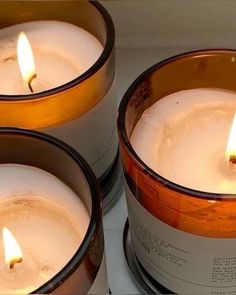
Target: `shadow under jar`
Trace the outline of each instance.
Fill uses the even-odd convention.
[[[87,164],[77,152],[64,143],[52,137],[36,132],[11,128],[0,128],[0,172],[1,176],[0,201],[0,227],[9,229],[20,247],[22,253],[21,260],[13,250],[11,259],[4,261],[4,251],[10,246],[1,235],[0,252],[0,293],[9,294],[43,293],[70,294],[97,294],[108,293],[104,255],[104,243],[102,221],[102,211],[101,198],[95,176]]]
[[[236,251],[236,225],[235,221],[236,211],[236,180],[234,156],[228,157],[224,155],[230,129],[236,109],[236,53],[232,50],[207,50],[187,53],[167,59],[153,66],[138,77],[127,91],[120,104],[118,122],[119,141],[125,179],[127,206],[132,246],[137,262],[147,277],[157,286],[162,284],[166,293],[217,294],[236,293],[236,275],[235,271]]]
[[[0,77],[1,81],[0,94],[0,125],[39,130],[59,138],[78,150],[92,168],[102,188],[105,209],[111,207],[121,191],[121,181],[115,182],[119,175],[119,168],[115,127],[115,120],[117,108],[117,101],[114,82],[115,72],[114,41],[115,37],[114,26],[111,18],[102,5],[95,1],[1,1],[0,6],[1,15],[0,26]],[[35,74],[28,78],[31,82],[23,81],[18,64],[19,58],[17,44],[18,36],[22,31],[26,34],[32,47],[35,63]]]

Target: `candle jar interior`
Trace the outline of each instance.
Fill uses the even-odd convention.
[[[101,201],[95,177],[91,172],[85,161],[74,151],[68,146],[61,142],[43,134],[20,130],[21,129],[2,128],[0,131],[0,138],[1,142],[0,149],[0,164],[20,164],[39,168],[55,176],[69,186],[83,202],[88,211],[90,219],[88,229],[82,243],[78,248],[76,253],[64,268],[50,280],[33,292],[38,293],[50,293],[55,291],[59,294],[73,294],[76,292],[81,292],[81,294],[87,294],[95,279],[102,261],[104,252],[104,247],[102,225]],[[79,220],[81,216],[75,216]],[[41,242],[46,244],[46,241]]]
[[[65,183],[75,191],[77,195],[81,197],[91,215],[92,210],[91,193],[84,172],[80,169],[78,169],[78,163],[70,157],[61,149],[53,145],[49,145],[47,141],[39,140],[33,137],[24,136],[4,135],[6,136],[1,135],[0,160],[0,164],[7,163],[14,163],[36,167],[46,171],[54,175]]]
[[[115,72],[114,65],[114,54],[113,50],[114,42],[114,27],[111,18],[103,7],[96,2],[78,1],[1,1],[0,6],[1,15],[0,28],[3,28],[20,23],[41,20],[56,20],[71,23],[86,30],[98,39],[104,48],[103,52],[97,61],[92,67],[72,81],[53,89],[30,95],[19,95],[17,96],[0,94],[0,108],[1,118],[0,122],[1,126],[13,126],[33,129],[46,128],[51,128],[70,121],[81,116],[90,110],[102,100],[110,88],[114,79]]]
[[[120,142],[120,146],[123,163],[125,178],[131,191],[141,205],[149,211],[152,215],[171,226],[189,233],[202,236],[224,238],[232,238],[236,237],[236,227],[234,217],[236,213],[236,199],[234,195],[224,195],[208,193],[193,190],[174,184],[160,176],[152,170],[137,156],[130,143],[130,137],[134,128],[144,111],[156,102],[156,101],[169,94],[183,90],[198,88],[218,88],[236,91],[235,51],[225,50],[207,50],[205,51],[193,52],[171,58],[157,64],[142,74],[129,88],[124,97],[119,110],[118,127]]]

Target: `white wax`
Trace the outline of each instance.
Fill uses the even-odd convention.
[[[234,114],[236,110],[236,93],[220,89],[194,89],[183,91],[169,95],[158,101],[143,113],[132,134],[131,139],[131,143],[138,156],[153,170],[168,180],[183,186],[194,189],[207,192],[224,193],[236,193],[236,174],[233,170],[229,168],[227,160],[225,158],[225,152],[229,134]]]
[[[103,51],[103,47],[95,37],[83,29],[69,23],[58,21],[34,21],[20,24],[0,29],[0,94],[10,95],[29,94],[30,91],[21,76],[16,55],[16,46],[19,33],[23,31],[27,36],[32,47],[35,59],[37,78],[33,80],[32,86],[35,92],[39,92],[60,86],[76,78],[90,68],[98,59]]]
[[[18,242],[23,252],[23,262],[16,265],[16,276],[11,277],[11,273],[6,270],[4,259],[3,244],[2,235],[0,235],[0,294],[25,294],[33,291],[50,279],[66,265],[78,249],[84,237],[88,227],[89,221],[89,216],[87,210],[82,202],[71,189],[58,179],[52,175],[40,169],[28,166],[9,164],[0,164],[0,232],[3,227],[7,227],[12,233]],[[31,267],[33,271],[25,271]]]

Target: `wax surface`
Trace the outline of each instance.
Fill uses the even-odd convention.
[[[102,53],[103,48],[99,41],[92,35],[83,29],[69,23],[57,21],[34,21],[20,24],[4,28],[0,30],[0,94],[10,95],[25,94],[31,93],[26,84],[22,79],[18,65],[16,54],[16,46],[19,33],[23,32],[27,35],[33,50],[35,61],[37,77],[32,84],[34,92],[39,92],[60,86],[74,79],[86,71],[95,63]]]
[[[189,188],[207,192],[224,193],[236,193],[236,173],[228,168],[228,163],[225,158],[225,151],[230,130],[236,106],[236,93],[218,89],[193,89],[172,94],[158,101],[151,107],[145,111],[136,126],[131,137],[131,143],[138,156],[153,170],[165,178],[173,182]]]
[[[25,254],[27,267],[22,264],[23,274],[21,278],[16,277],[9,285],[9,274],[6,274],[6,270],[4,259],[2,235],[0,235],[0,294],[15,293],[26,293],[31,292],[53,277],[57,272],[61,270],[72,257],[77,250],[83,239],[87,230],[89,222],[89,218],[87,210],[82,202],[71,189],[54,176],[42,170],[28,166],[8,164],[2,164],[0,167],[0,200],[1,204],[0,225],[0,231],[4,227],[8,228],[16,238],[23,252],[23,263]],[[28,267],[37,268],[34,275],[23,272]],[[28,284],[24,287],[24,281]],[[20,269],[20,264],[16,266]]]

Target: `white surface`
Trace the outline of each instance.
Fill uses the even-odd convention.
[[[104,1],[100,1],[107,9],[111,15],[115,24],[117,45],[120,47],[160,47],[165,48],[175,47],[181,44],[182,47],[188,48],[194,46],[199,47],[235,47],[236,43],[235,35],[236,21],[235,15],[236,7],[236,1],[232,0],[138,0],[108,0]]]
[[[104,217],[104,223],[106,247],[108,273],[109,285],[113,294],[141,294],[131,277],[127,268],[123,253],[122,242],[122,235],[123,229],[127,215],[125,196],[123,192],[122,196],[114,206]],[[178,53],[186,51],[186,50],[180,48],[176,49],[157,49],[155,48],[151,49],[143,48],[135,49],[123,48],[121,49],[117,49],[117,84],[119,101],[121,99],[124,93],[135,78],[150,66],[163,59]]]

